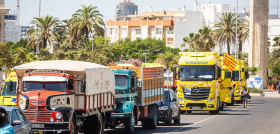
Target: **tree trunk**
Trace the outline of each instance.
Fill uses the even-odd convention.
[[[43,47],[46,48],[47,46],[47,39],[43,38]]]
[[[230,41],[227,42],[227,47],[228,55],[230,55]]]
[[[239,42],[239,48],[238,59],[241,59],[242,49],[242,42]]]

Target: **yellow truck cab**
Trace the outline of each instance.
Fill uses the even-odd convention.
[[[219,112],[220,102],[220,85],[219,80],[221,76],[220,57],[217,52],[180,52],[179,65],[178,79],[177,86],[177,97],[179,101],[181,113],[186,113],[184,112],[190,113],[193,111],[208,111],[212,114],[215,114]]]
[[[237,61],[237,65],[236,66],[232,72],[233,87],[234,91],[234,101],[238,102],[236,103],[241,103],[242,101],[241,95],[242,87],[245,86],[246,86],[245,71],[245,67],[244,69],[245,63],[245,61],[243,60],[235,60]]]
[[[3,106],[16,106],[16,94],[17,80],[17,76],[15,72],[11,72],[7,77],[5,81],[4,87],[2,89],[0,97],[0,104]]]
[[[229,71],[229,67],[228,66],[223,64],[224,63],[224,59],[223,57],[219,58],[221,59],[221,63],[222,65],[221,70],[222,68],[221,78],[222,82],[221,82],[220,99],[221,102],[223,102],[228,106],[234,105],[234,92],[232,88],[232,73]]]

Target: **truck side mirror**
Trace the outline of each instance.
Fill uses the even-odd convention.
[[[216,68],[218,69],[217,72],[217,79],[220,78],[221,78],[221,68],[220,67]]]
[[[224,76],[226,76],[226,72],[224,71],[222,71],[221,74],[221,79],[224,80],[225,80],[226,77]]]
[[[248,72],[249,71],[245,71],[245,79],[248,79],[250,76]]]

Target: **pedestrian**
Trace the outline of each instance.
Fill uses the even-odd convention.
[[[0,134],[15,134],[14,129],[12,126],[7,123],[7,114],[6,110],[2,107],[0,107]]]
[[[243,105],[245,109],[247,106],[248,97],[249,91],[244,85],[243,88],[243,89],[241,93],[242,95],[243,101]]]

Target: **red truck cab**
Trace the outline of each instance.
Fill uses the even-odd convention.
[[[20,90],[21,94],[18,102],[20,107],[28,119],[32,122],[32,126],[33,130],[38,131],[44,131],[53,129],[63,131],[69,131],[69,120],[70,116],[69,113],[71,113],[71,108],[68,108],[63,102],[70,102],[67,97],[58,98],[54,100],[50,101],[52,97],[56,97],[60,95],[65,95],[73,93],[73,76],[67,73],[62,71],[42,70],[38,70],[34,71],[30,71],[26,72],[22,78]],[[50,105],[55,104],[57,105]]]

